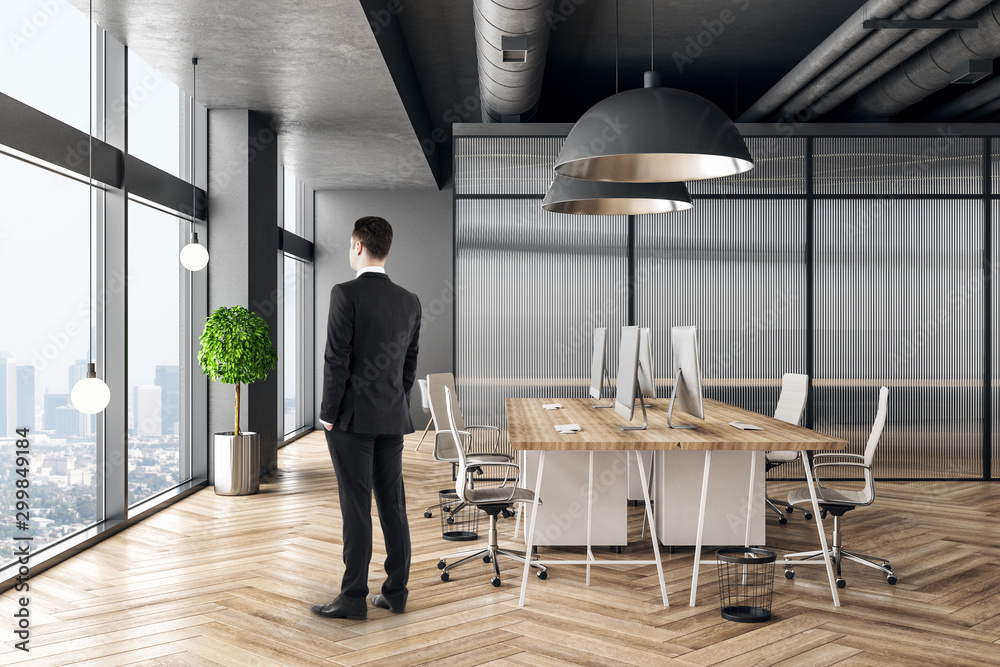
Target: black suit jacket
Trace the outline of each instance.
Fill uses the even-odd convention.
[[[416,295],[393,283],[386,274],[370,272],[332,288],[331,292],[320,419],[348,433],[399,435],[414,432],[409,410],[409,397],[415,377],[421,312],[421,305]]]

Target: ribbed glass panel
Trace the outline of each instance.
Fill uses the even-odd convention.
[[[992,180],[991,193],[995,196],[1000,195],[1000,139],[993,138],[991,148],[991,172]]]
[[[565,139],[560,137],[455,137],[455,190],[457,195],[476,194],[526,194],[545,195],[554,175],[553,166]]]
[[[806,140],[802,138],[770,137],[746,137],[745,141],[754,160],[754,167],[749,171],[729,177],[688,182],[688,189],[693,194],[806,194]]]
[[[803,200],[698,200],[696,208],[679,213],[638,217],[636,260],[637,324],[651,327],[659,396],[669,397],[673,380],[670,328],[676,325],[697,325],[705,396],[765,414],[773,414],[783,372],[806,373],[806,277],[805,254],[806,206]]]
[[[978,138],[959,138],[944,132],[940,137],[899,138],[895,137],[817,138],[814,142],[814,161],[813,166],[814,190],[815,194],[982,194],[982,140]]]
[[[890,388],[888,419],[877,457],[875,474],[880,477],[959,478],[982,475],[983,292],[980,277],[983,225],[983,203],[971,200],[843,200],[816,200],[814,230],[814,319],[815,335],[814,428],[850,440],[852,453],[862,453],[875,413],[879,385]]]
[[[992,222],[991,232],[992,240],[991,273],[992,291],[992,405],[991,477],[1000,479],[1000,281],[998,277],[1000,273],[1000,201],[994,199],[991,212]],[[993,156],[997,156],[998,142],[994,140]],[[997,166],[994,162],[994,178],[996,178]]]
[[[504,398],[512,397],[586,397],[594,326],[609,327],[608,359],[617,359],[619,328],[625,324],[627,281],[626,218],[571,216],[544,212],[538,199],[457,199],[456,204],[456,368],[457,387],[466,422],[506,427]]]

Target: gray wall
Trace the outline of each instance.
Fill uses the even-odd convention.
[[[452,191],[450,185],[441,191],[320,191],[315,194],[315,234],[316,412],[318,416],[322,398],[323,364],[330,291],[334,284],[353,279],[355,275],[348,264],[348,249],[354,222],[364,215],[379,215],[392,223],[394,238],[385,269],[392,280],[418,295],[423,309],[417,377],[436,372],[453,372],[453,321],[454,317]],[[421,431],[429,419],[422,413],[419,390],[415,386],[411,395],[411,412],[415,428]]]

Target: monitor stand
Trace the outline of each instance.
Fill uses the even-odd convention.
[[[668,417],[668,427],[674,429],[695,429],[696,427],[690,424],[685,424],[673,425],[671,421],[674,403],[677,393],[677,389],[681,375],[679,368],[675,376],[675,380],[671,394],[667,417]]]
[[[606,363],[605,362],[603,369],[601,388],[603,393],[604,383],[604,377],[608,380],[609,389],[608,394],[611,398],[611,403],[607,405],[593,405],[590,407],[597,409],[602,409],[613,408],[615,403],[614,400],[614,393],[610,385],[610,377]]]
[[[645,430],[648,425],[646,410],[646,404],[642,401],[643,397],[637,383],[636,386],[636,395],[642,408],[643,422],[643,426],[618,426],[622,430]]]

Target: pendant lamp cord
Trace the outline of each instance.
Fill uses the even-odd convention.
[[[616,12],[615,16],[616,20],[616,29],[615,52],[615,94],[618,94],[619,90],[619,0],[616,0]]]
[[[89,86],[88,101],[88,156],[89,160],[88,171],[88,302],[89,327],[88,332],[89,361],[94,364],[93,327],[93,312],[94,308],[93,291],[93,179],[93,131],[93,56],[94,52],[93,37],[94,30],[93,17],[93,0],[89,1],[88,39],[89,51],[88,82]]]
[[[651,60],[650,71],[655,71],[654,60],[654,0],[650,0],[650,58]]]
[[[193,72],[193,88],[191,106],[191,152],[190,156],[191,162],[192,207],[191,222],[191,233],[195,233],[196,203],[197,198],[196,181],[196,153],[197,149],[196,136],[197,118],[196,103],[197,81],[197,68],[198,58],[192,58]]]

